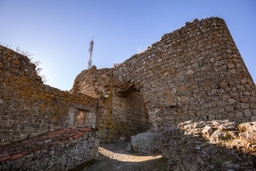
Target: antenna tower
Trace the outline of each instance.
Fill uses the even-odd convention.
[[[93,47],[94,44],[93,37],[91,41],[90,40],[89,49],[89,55],[88,68],[89,70],[92,66],[92,61]]]

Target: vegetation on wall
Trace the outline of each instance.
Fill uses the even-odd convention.
[[[20,54],[27,57],[28,59],[29,57],[30,62],[34,64],[35,64],[36,68],[36,73],[37,71],[38,76],[40,76],[42,81],[44,82],[42,83],[46,83],[48,80],[46,76],[47,75],[42,74],[42,70],[44,70],[40,67],[41,61],[37,60],[33,60],[34,58],[32,53],[31,55],[31,53],[27,51],[21,50],[19,46],[18,47],[17,46],[15,50],[10,46],[7,44],[1,43],[0,41],[0,45],[4,46],[15,51]]]

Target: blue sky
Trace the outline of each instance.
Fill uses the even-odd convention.
[[[32,54],[35,61],[41,61],[42,74],[46,75],[49,85],[64,90],[71,90],[74,79],[82,70],[87,69],[89,53],[88,52],[90,40],[94,37],[94,49],[92,63],[99,68],[107,68],[112,67],[113,63],[121,63],[136,53],[139,49],[144,50],[153,43],[158,41],[164,34],[169,33],[183,26],[187,21],[191,21],[196,18],[200,19],[215,16],[223,18],[226,22],[240,52],[255,82],[256,80],[256,0],[164,0],[91,0],[0,0],[0,19],[1,23],[0,32],[0,40],[1,44],[7,44],[14,49],[19,46],[19,48]]]

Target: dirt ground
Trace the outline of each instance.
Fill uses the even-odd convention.
[[[86,163],[77,167],[75,170],[78,171],[166,171],[167,169],[167,160],[162,157],[163,156],[157,155],[154,156],[150,155],[146,155],[129,152],[126,151],[127,142],[122,142],[124,143],[106,144],[100,145],[99,150],[99,154],[98,158],[92,161]]]

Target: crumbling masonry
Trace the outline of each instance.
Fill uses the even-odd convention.
[[[226,119],[240,123],[251,121],[256,121],[256,87],[235,44],[223,19],[213,17],[200,20],[196,20],[171,33],[164,35],[161,40],[153,44],[143,52],[133,56],[114,68],[98,69],[94,66],[87,70],[82,71],[75,79],[73,87],[70,92],[62,91],[43,84],[35,69],[35,65],[30,62],[28,58],[0,45],[0,146],[6,145],[46,133],[66,128],[94,126],[99,129],[97,133],[101,143],[108,142],[116,142],[124,138],[128,139],[132,135],[149,130],[154,131],[160,131],[183,121],[192,120],[196,121],[203,120]],[[11,154],[3,154],[0,158],[7,157]]]
[[[161,40],[151,45],[148,49],[141,53],[133,56],[121,64],[111,69],[101,69],[97,70],[95,66],[89,70],[82,71],[76,78],[72,91],[73,94],[86,94],[96,98],[105,99],[102,111],[98,116],[97,124],[100,138],[110,142],[110,138],[117,138],[123,135],[128,136],[137,132],[136,130],[142,131],[148,128],[152,130],[162,130],[183,121],[192,120],[196,121],[203,120],[226,119],[239,122],[256,121],[256,87],[235,44],[223,19],[217,18],[208,18],[200,21],[196,19],[191,23],[187,22],[185,26],[171,33],[164,35]]]

